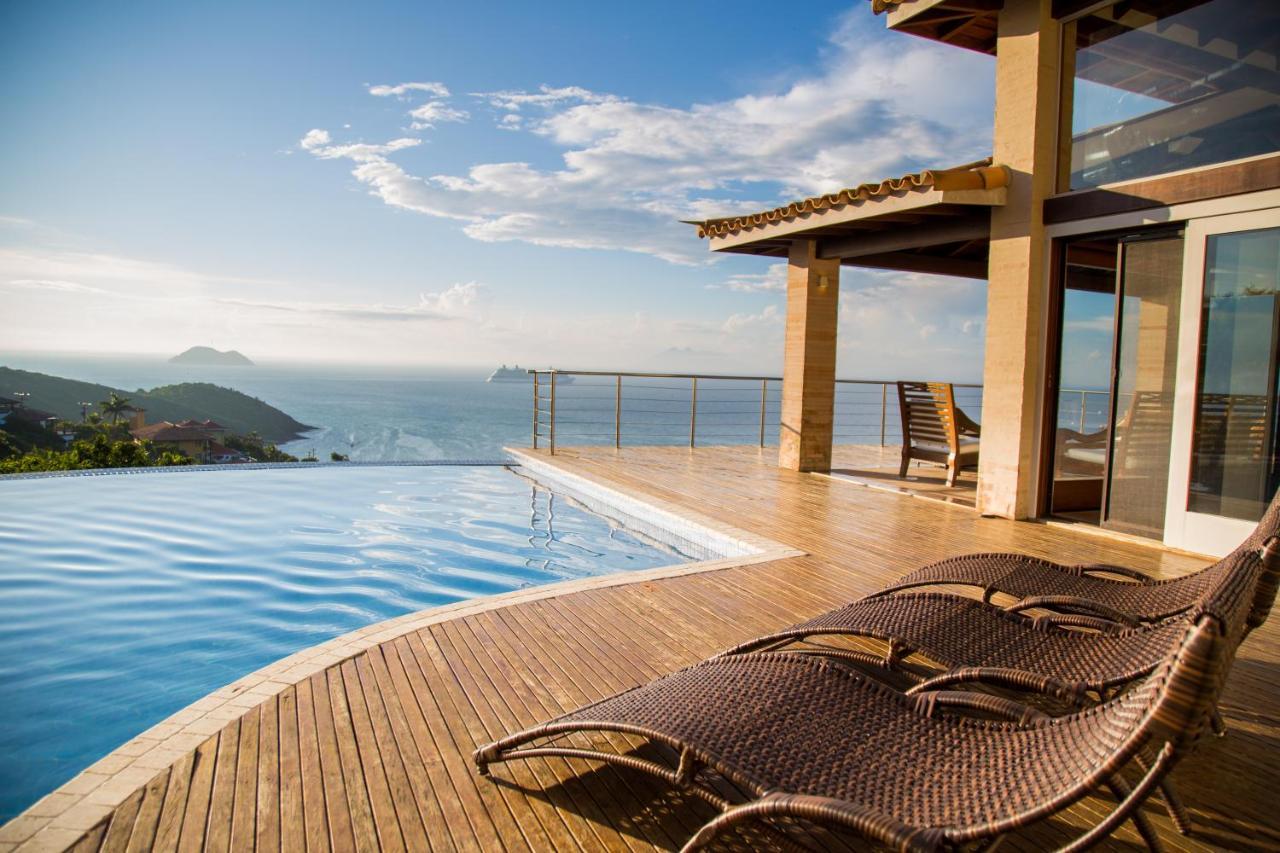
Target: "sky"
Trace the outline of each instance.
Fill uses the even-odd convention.
[[[45,3],[15,0],[0,7],[0,291],[0,350],[173,354],[195,344],[237,349],[255,359],[403,365],[511,364],[562,368],[755,372],[781,368],[785,266],[764,258],[715,256],[683,220],[747,212],[869,180],[974,160],[990,153],[993,63],[986,56],[887,31],[863,0],[793,4],[742,2],[731,15],[710,3]],[[978,379],[981,373],[985,284],[975,280],[842,270],[839,372],[845,378]]]

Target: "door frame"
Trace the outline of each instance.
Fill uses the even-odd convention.
[[[1048,224],[1044,230],[1045,237],[1054,244],[1066,238],[1153,225],[1181,222],[1189,226],[1196,221],[1258,211],[1270,211],[1273,217],[1280,208],[1280,189],[1265,189],[1252,192],[1129,212]],[[1036,472],[1037,495],[1035,504],[1043,515],[1048,515],[1051,472],[1044,471],[1042,466],[1051,465],[1051,448],[1044,447],[1053,441],[1056,407],[1042,397],[1039,402],[1042,415],[1037,441],[1041,443],[1041,452],[1033,458],[1040,470]],[[1050,310],[1052,300],[1047,298],[1042,302],[1040,364],[1045,376],[1051,371],[1049,359],[1057,359],[1057,348],[1048,346],[1052,336],[1049,330],[1054,320]],[[1181,472],[1183,495],[1189,478],[1191,463],[1188,444],[1186,458],[1175,457],[1171,446],[1169,495],[1174,495],[1175,481]],[[1199,301],[1203,296],[1203,279],[1195,283],[1194,296],[1184,290],[1182,310],[1191,302],[1199,312]],[[1042,286],[1046,294],[1051,293],[1055,263],[1043,264]],[[1199,313],[1191,326],[1180,321],[1179,347],[1183,346],[1181,337],[1189,327],[1195,334],[1195,348],[1199,342]],[[1171,527],[1167,517],[1164,544],[1171,545],[1170,530],[1180,528],[1181,522]],[[1187,545],[1178,545],[1189,551],[1210,554],[1215,552]],[[1046,383],[1041,382],[1037,393],[1048,396]],[[1058,258],[1057,251],[1045,255],[1050,259]],[[1188,541],[1179,531],[1176,541]],[[1194,382],[1188,393],[1194,397]],[[1184,255],[1184,289],[1186,284]],[[1199,253],[1203,264],[1203,248]],[[1198,371],[1198,357],[1194,369]]]
[[[1191,511],[1188,507],[1202,333],[1207,241],[1211,236],[1280,227],[1280,206],[1194,219],[1187,222],[1184,237],[1183,287],[1179,333],[1169,479],[1165,521],[1164,544],[1181,549],[1218,556],[1225,555],[1253,532],[1256,522]]]

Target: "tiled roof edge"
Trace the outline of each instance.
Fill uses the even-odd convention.
[[[827,194],[806,198],[771,210],[739,216],[714,219],[690,223],[697,226],[699,238],[717,237],[774,223],[808,213],[881,199],[890,195],[915,190],[933,189],[938,190],[991,189],[1008,186],[1009,174],[1007,167],[992,164],[991,157],[981,161],[947,169],[922,171],[884,180],[877,183],[866,183]]]

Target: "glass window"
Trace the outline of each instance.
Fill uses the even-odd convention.
[[[1074,82],[1071,98],[1069,189],[1078,189],[1207,165],[1280,150],[1280,2],[1266,0],[1127,0],[1073,22],[1065,29],[1074,46]]]
[[[1280,227],[1212,236],[1207,241],[1201,348],[1189,504],[1190,511],[1257,521],[1280,483],[1280,464],[1277,459],[1280,346]]]

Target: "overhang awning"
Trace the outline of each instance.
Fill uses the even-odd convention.
[[[894,269],[985,278],[991,207],[1005,204],[1009,170],[988,160],[949,169],[927,170],[797,201],[784,206],[752,214],[695,222],[700,237],[708,238],[712,251],[786,257],[794,239],[817,240],[819,257],[840,260],[844,265]]]
[[[996,53],[997,17],[1004,0],[870,0],[874,14],[886,14],[888,28],[949,44],[992,55]]]

